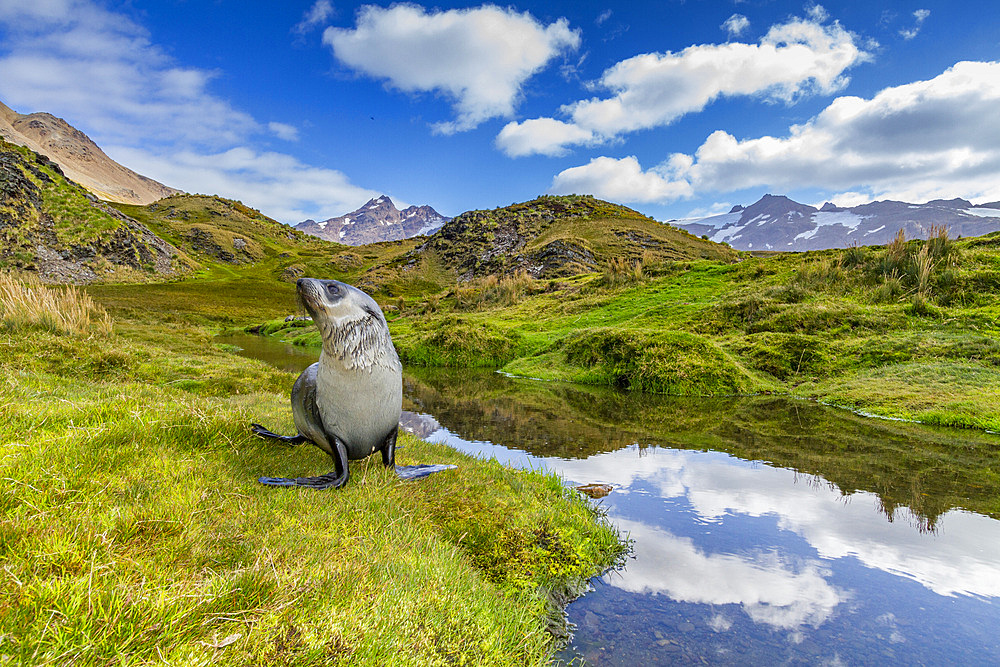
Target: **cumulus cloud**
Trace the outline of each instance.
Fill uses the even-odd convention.
[[[433,92],[441,94],[453,101],[455,120],[434,125],[436,131],[446,134],[472,129],[488,119],[512,116],[525,82],[559,54],[577,48],[580,43],[579,31],[571,30],[565,18],[545,26],[529,14],[490,5],[469,9],[428,12],[422,7],[410,4],[399,4],[384,8],[369,5],[360,8],[355,29],[327,28],[323,38],[338,60],[359,73],[385,80],[392,86],[406,92]]]
[[[690,185],[683,180],[672,179],[667,169],[659,172],[655,169],[643,171],[635,155],[619,159],[604,157],[593,158],[588,164],[563,170],[555,178],[549,191],[567,194],[592,194],[614,201],[637,202],[643,203],[674,200],[691,196],[692,192]]]
[[[902,29],[898,33],[906,40],[910,40],[916,37],[919,33],[923,23],[930,16],[930,10],[924,9],[919,9],[912,13],[916,24],[911,27]]]
[[[35,0],[31,2],[0,1],[0,99],[19,112],[46,111],[65,117],[67,121],[87,133],[113,157],[132,169],[174,187],[240,199],[285,222],[296,222],[308,215],[352,210],[374,194],[352,184],[342,172],[304,165],[288,155],[255,151],[244,147],[258,137],[270,135],[285,140],[297,140],[298,128],[283,122],[260,122],[211,91],[211,82],[221,73],[179,65],[164,49],[153,43],[147,30],[129,18],[87,0]]]
[[[277,122],[270,122],[268,125],[268,129],[277,137],[287,141],[298,141],[298,130],[296,127],[289,124]]]
[[[575,126],[601,141],[608,141],[628,132],[668,125],[685,114],[700,110],[719,97],[754,96],[790,103],[800,96],[813,93],[832,94],[847,84],[846,69],[870,58],[855,42],[853,36],[837,24],[823,25],[815,21],[795,19],[773,26],[758,44],[736,43],[691,46],[679,52],[641,54],[617,63],[603,73],[598,85],[612,93],[611,97],[582,100],[562,107],[561,112]],[[539,150],[532,150],[524,136],[533,133],[532,120],[507,124],[498,140],[498,147],[513,158],[534,153],[557,154],[559,149],[551,141],[543,143]],[[576,143],[593,143],[594,138],[581,141],[568,140],[562,147]]]
[[[674,154],[660,165],[644,171],[634,158],[598,158],[585,165],[565,170],[555,177],[551,191],[589,193],[631,202],[669,202],[691,193],[723,192],[761,186],[780,190],[812,187],[845,192],[845,199],[867,190],[873,197],[917,201],[960,195],[976,199],[1000,200],[1000,116],[995,112],[1000,102],[1000,62],[960,62],[935,78],[884,89],[869,100],[851,96],[840,97],[807,123],[791,126],[785,137],[766,136],[742,140],[722,130],[712,133],[692,155]]]
[[[740,14],[732,14],[720,27],[728,33],[730,37],[736,37],[743,33],[748,28],[750,24],[749,20],[744,16]]]
[[[317,0],[303,16],[302,20],[293,28],[294,32],[304,34],[312,30],[327,21],[334,13],[334,8],[329,0]]]

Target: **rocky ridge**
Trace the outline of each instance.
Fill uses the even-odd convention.
[[[72,126],[64,120],[47,113],[19,114],[0,102],[0,137],[11,143],[26,147],[49,158],[58,165],[66,176],[80,184],[99,198],[107,201],[130,204],[148,204],[179,191],[137,173],[112,160],[85,134]]]
[[[364,206],[350,213],[322,221],[307,220],[295,225],[295,229],[329,241],[355,246],[384,241],[402,240],[416,236],[432,234],[451,219],[441,215],[430,206],[411,206],[399,211],[388,196],[383,195],[367,202]]]
[[[720,243],[725,242],[740,250],[802,251],[863,245],[882,245],[891,241],[901,229],[907,238],[927,238],[933,227],[945,227],[951,237],[980,236],[1000,229],[1000,201],[976,205],[964,199],[934,200],[920,205],[896,201],[879,201],[848,208],[826,203],[820,209],[793,201],[787,197],[767,194],[749,207],[735,206],[729,213],[701,218],[667,221],[671,224]]]

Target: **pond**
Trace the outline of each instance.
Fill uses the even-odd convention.
[[[614,524],[633,541],[633,553],[623,568],[593,580],[593,589],[567,607],[576,635],[558,659],[598,665],[672,664],[877,664],[912,665],[1000,664],[1000,494],[1000,436],[867,418],[813,403],[774,396],[718,399],[678,399],[575,385],[508,378],[496,373],[461,369],[405,369],[403,425],[421,437],[520,467],[546,468],[560,474],[568,484],[611,484],[613,492],[598,501]],[[227,339],[252,356],[260,355],[237,340]]]

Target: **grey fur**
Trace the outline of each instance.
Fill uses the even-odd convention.
[[[354,287],[337,281],[302,278],[297,282],[298,294],[320,330],[323,342],[319,361],[302,372],[294,384],[291,395],[293,418],[299,434],[292,436],[280,436],[257,424],[251,426],[256,435],[293,444],[311,442],[334,458],[335,470],[327,475],[302,478],[259,478],[262,483],[279,486],[300,486],[314,488],[339,488],[347,483],[349,477],[348,460],[366,458],[379,450],[384,465],[393,467],[401,479],[413,479],[456,467],[452,465],[395,466],[395,447],[402,401],[402,368],[382,312],[371,297]]]

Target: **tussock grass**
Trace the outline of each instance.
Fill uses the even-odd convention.
[[[113,323],[106,310],[95,302],[87,293],[74,286],[49,287],[41,284],[36,275],[29,274],[19,278],[7,273],[0,273],[0,315],[4,329],[16,331],[24,329],[37,328],[64,335],[87,335],[110,336],[113,330]]]

